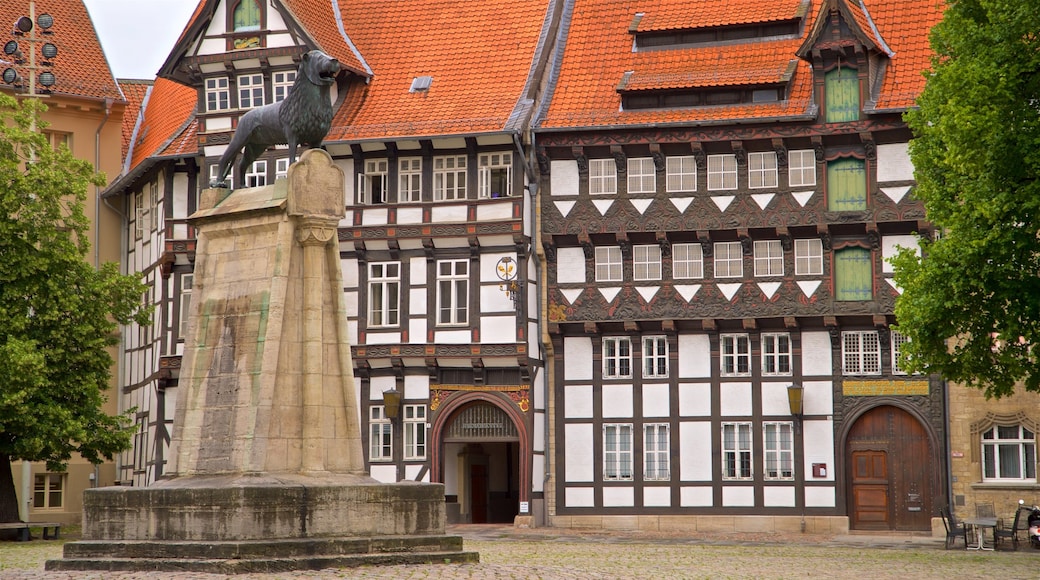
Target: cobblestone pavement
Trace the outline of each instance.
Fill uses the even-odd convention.
[[[1040,551],[1025,549],[1015,552],[968,552],[961,549],[943,551],[941,539],[919,536],[881,536],[859,535],[825,536],[806,534],[677,534],[630,531],[571,530],[554,528],[516,529],[509,526],[472,526],[449,526],[448,534],[464,536],[466,550],[480,552],[480,564],[441,564],[377,567],[233,576],[234,580],[318,579],[353,578],[408,580],[452,578],[487,580],[539,579],[676,578],[865,578],[885,580],[1003,578],[1040,578]],[[229,578],[223,575],[187,573],[44,572],[43,562],[60,557],[62,542],[36,540],[26,543],[0,543],[0,580],[215,580]]]

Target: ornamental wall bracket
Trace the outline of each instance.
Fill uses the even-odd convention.
[[[743,141],[735,140],[730,142],[731,147],[737,163],[738,167],[743,168],[747,166],[747,152],[744,148]]]
[[[785,146],[782,138],[774,138],[772,141],[772,145],[776,153],[778,166],[783,167],[788,165],[787,157],[787,149]]]
[[[584,152],[584,148],[579,146],[574,146],[571,150],[574,157],[577,163],[579,173],[582,179],[587,179],[589,172],[589,162],[587,157]]]
[[[627,173],[627,156],[623,149],[620,145],[611,145],[610,147],[611,155],[613,156],[618,174],[623,174]]]

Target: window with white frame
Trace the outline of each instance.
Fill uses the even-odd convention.
[[[281,158],[275,160],[276,167],[275,170],[275,179],[286,178],[288,170],[289,164],[288,158]]]
[[[723,461],[722,476],[725,480],[752,479],[752,424],[748,422],[724,422],[722,426]]]
[[[751,357],[749,336],[745,334],[722,334],[720,338],[720,371],[722,376],[749,376],[751,371]]]
[[[668,357],[668,344],[666,336],[645,336],[642,341],[643,349],[642,355],[643,365],[643,378],[665,378],[669,376]]]
[[[632,424],[603,424],[603,434],[604,480],[632,480]]]
[[[404,456],[405,460],[420,460],[426,458],[427,439],[427,420],[426,405],[404,405]]]
[[[258,160],[253,162],[248,171],[243,177],[244,187],[259,187],[267,184],[267,160]]]
[[[479,183],[478,194],[480,198],[495,198],[509,196],[512,192],[512,152],[499,152],[497,153],[483,153],[478,156],[478,175]]]
[[[823,253],[822,240],[818,239],[798,239],[794,241],[795,263],[795,275],[823,275]]]
[[[791,374],[791,342],[789,333],[763,333],[761,336],[762,374],[770,376],[782,376]]]
[[[733,154],[723,154],[719,155],[709,155],[707,158],[707,168],[708,190],[732,190],[737,188],[737,167],[736,156]]]
[[[603,364],[602,374],[604,379],[632,378],[632,351],[630,337],[604,337],[602,354]]]
[[[455,156],[439,156],[433,158],[434,200],[439,201],[466,199],[466,178],[467,164],[465,154]]]
[[[617,192],[617,170],[615,162],[613,158],[605,159],[589,159],[589,191],[590,195],[614,194]]]
[[[843,375],[881,375],[881,359],[879,335],[878,331],[842,331],[842,349]]]
[[[792,150],[788,152],[789,170],[789,183],[791,187],[806,187],[815,186],[816,182],[816,166],[815,151],[811,150]]]
[[[372,461],[388,461],[392,460],[392,423],[385,413],[385,407],[381,405],[374,405],[370,407],[370,450],[369,459]]]
[[[748,187],[753,189],[768,188],[774,188],[778,186],[777,156],[775,151],[770,151],[766,152],[754,152],[748,153],[748,174],[749,182]]]
[[[219,164],[215,164],[210,166],[209,173],[210,181],[211,183],[219,178],[220,168]],[[234,189],[233,172],[234,171],[230,171],[228,175],[225,179],[226,186],[230,189]]]
[[[65,478],[65,474],[57,473],[48,473],[44,474],[34,474],[34,480],[33,501],[32,508],[39,510],[54,510],[62,508],[64,504]]]
[[[296,79],[296,71],[279,71],[272,74],[273,102],[278,102],[284,100],[288,95]]]
[[[656,245],[638,245],[633,247],[633,279],[639,281],[660,280],[662,276],[662,271],[661,264],[662,254],[660,246]]]
[[[763,439],[764,455],[764,479],[769,480],[794,480],[794,445],[793,422],[767,422],[763,425],[764,435]]]
[[[890,335],[892,362],[892,370],[893,374],[904,375],[908,373],[900,367],[900,356],[903,345],[910,340],[909,338],[896,330],[892,330]]]
[[[421,201],[421,183],[422,159],[418,157],[398,159],[398,174],[399,178],[398,191],[398,202],[417,202]]]
[[[596,281],[601,282],[621,281],[623,277],[622,260],[621,248],[617,246],[597,246],[595,249],[595,263]]]
[[[999,424],[982,433],[983,481],[1036,481],[1036,436],[1032,430],[1022,425],[999,426]]]
[[[716,278],[739,277],[743,276],[742,266],[743,264],[743,257],[742,246],[740,242],[716,242],[714,245],[714,274]]]
[[[464,325],[468,323],[469,279],[469,261],[465,259],[458,260],[441,260],[437,262],[437,300],[438,306],[437,325]]]
[[[229,94],[229,81],[227,77],[218,77],[205,79],[205,87],[206,111],[210,112],[230,109]]]
[[[389,327],[399,325],[400,264],[396,262],[369,263],[369,327]]]
[[[644,480],[670,480],[670,429],[667,423],[644,424]]]
[[[364,171],[359,177],[358,193],[359,197],[359,203],[365,205],[387,203],[387,179],[388,161],[384,158],[364,161]]]
[[[696,191],[697,168],[695,156],[671,156],[666,158],[666,191],[670,193],[675,192],[692,192]]]
[[[672,275],[674,279],[698,279],[703,277],[703,249],[700,243],[681,243],[672,245]]]
[[[629,158],[627,162],[627,175],[628,193],[652,193],[656,192],[656,172],[654,162],[652,158]]]
[[[756,240],[754,243],[754,260],[755,276],[781,276],[784,274],[783,251],[781,240]]]
[[[181,287],[179,297],[179,339],[184,340],[187,334],[193,285],[193,274],[185,274],[181,276]]]
[[[250,74],[237,76],[238,93],[239,99],[238,107],[244,109],[258,107],[264,105],[264,83],[262,74]]]

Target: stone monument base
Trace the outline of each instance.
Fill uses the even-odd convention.
[[[87,490],[84,495],[84,524],[82,540],[65,544],[63,558],[46,562],[46,570],[181,571],[234,574],[408,563],[478,562],[478,553],[462,551],[462,537],[445,535],[443,485],[414,483],[383,484],[365,476],[281,476],[266,474],[173,478],[145,488],[113,487]]]

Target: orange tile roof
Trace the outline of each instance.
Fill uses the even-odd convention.
[[[932,53],[928,40],[928,31],[942,19],[944,1],[940,0],[891,0],[887,2],[871,2],[871,16],[881,34],[895,55],[892,59],[890,67],[884,78],[879,97],[875,106],[878,110],[898,110],[912,107],[925,85],[924,71],[930,69]]]
[[[158,78],[144,102],[145,113],[137,128],[136,141],[132,146],[130,163],[128,169],[132,170],[145,160],[154,155],[161,154],[171,143],[179,140],[195,116],[197,91],[194,89],[166,79]],[[192,153],[198,151],[197,139],[193,144]]]
[[[328,141],[467,134],[504,131],[525,94],[550,1],[546,0],[429,0],[419,3],[378,0],[339,0],[343,23],[348,36],[374,72],[370,83],[353,91],[334,119]],[[427,91],[409,93],[414,77],[432,76],[432,83]]]
[[[133,131],[136,126],[141,107],[149,89],[152,85],[152,81],[130,80],[120,80],[119,83],[127,102],[122,119],[122,150],[121,159],[126,160]]]
[[[107,99],[122,101],[124,97],[111,71],[89,14],[82,0],[50,0],[36,3],[36,16],[47,13],[54,17],[53,34],[39,37],[58,46],[58,54],[53,60],[54,65],[51,69],[58,80],[51,90],[56,94],[100,100]],[[22,16],[28,16],[28,2],[5,1],[0,3],[0,21],[3,27],[3,42],[17,39],[28,63],[29,57],[29,44],[26,38],[11,38],[9,25]],[[6,68],[13,65],[3,62],[9,58],[0,53],[0,68]],[[23,68],[22,77],[29,76]],[[38,63],[43,60],[38,52]]]
[[[338,59],[342,65],[353,71],[368,77],[371,73],[366,63],[361,60],[351,44],[349,39],[345,38],[338,24],[340,16],[336,13],[339,7],[334,5],[334,0],[323,0],[319,1],[305,0],[282,0],[283,4],[301,23],[305,29],[317,43],[319,48],[328,54]]]
[[[797,67],[798,61],[793,58],[786,60],[776,56],[790,49],[791,41],[774,41],[745,46],[732,45],[728,46],[642,53],[634,54],[633,65],[634,69],[623,89],[627,91],[714,87],[756,84],[778,84],[787,80]],[[726,67],[719,66],[720,62],[726,63]]]
[[[779,21],[793,19],[805,13],[810,0],[756,0],[752,2],[743,2],[731,0],[704,0],[688,1],[682,2],[638,2],[635,12],[640,12],[642,8],[646,9],[636,28],[636,32],[654,32],[685,29],[693,29]],[[616,2],[619,10],[624,11]]]

